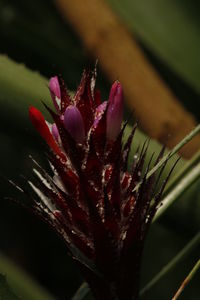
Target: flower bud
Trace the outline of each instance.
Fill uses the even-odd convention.
[[[80,112],[76,106],[71,105],[67,107],[64,114],[64,124],[65,128],[70,134],[74,140],[78,143],[82,143],[85,137],[85,132],[83,120]]]
[[[58,78],[57,76],[53,77],[52,77],[49,82],[49,87],[52,99],[55,107],[58,112],[60,111],[60,106],[61,92],[59,83]]]
[[[115,81],[111,88],[108,102],[107,119],[107,139],[110,141],[114,141],[117,137],[120,131],[123,117],[123,93],[121,84],[117,81]]]

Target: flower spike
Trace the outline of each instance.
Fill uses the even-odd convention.
[[[148,142],[144,144],[141,152],[134,155],[131,170],[127,166],[132,142],[136,126],[134,126],[126,142],[122,146],[122,138],[127,122],[121,128],[123,113],[123,93],[121,84],[117,81],[112,84],[108,101],[101,102],[100,93],[95,90],[95,80],[94,73],[85,71],[77,91],[72,99],[68,96],[64,81],[59,77],[52,77],[49,84],[53,102],[57,112],[53,111],[45,105],[53,119],[53,123],[48,126],[42,114],[35,107],[30,107],[29,116],[35,128],[50,147],[48,158],[54,175],[50,175],[37,165],[34,171],[39,181],[37,188],[33,183],[29,182],[39,200],[31,196],[33,204],[33,210],[52,226],[64,240],[68,249],[80,268],[91,289],[96,300],[137,300],[139,296],[139,282],[142,252],[146,235],[150,224],[157,210],[165,182],[157,195],[155,187],[157,181],[156,176],[146,177],[148,169],[143,171],[143,166],[148,148]],[[55,101],[61,97],[61,107]],[[136,189],[137,182],[141,182],[140,188]]]

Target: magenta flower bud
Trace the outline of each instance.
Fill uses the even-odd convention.
[[[121,84],[117,81],[115,81],[111,88],[108,102],[107,119],[107,139],[110,141],[114,141],[117,137],[120,131],[123,117],[123,93]]]
[[[57,76],[53,77],[52,77],[49,82],[49,87],[52,99],[55,107],[58,112],[60,111],[60,102],[61,94],[60,87],[59,83],[58,78]]]
[[[83,120],[80,112],[76,106],[71,105],[67,107],[64,114],[64,124],[65,128],[70,134],[74,140],[78,143],[82,143],[85,137],[85,132]]]
[[[55,123],[53,123],[51,129],[52,134],[56,141],[58,141],[59,135],[59,133],[57,127]]]

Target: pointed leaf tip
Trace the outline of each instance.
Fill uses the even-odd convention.
[[[113,141],[116,139],[120,131],[123,117],[123,91],[120,82],[116,81],[115,81],[112,86],[110,92],[108,103],[107,120],[107,139]]]

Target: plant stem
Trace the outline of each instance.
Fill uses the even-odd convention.
[[[172,300],[177,300],[180,295],[191,280],[196,273],[200,267],[200,258],[196,263],[195,265],[188,275],[184,280],[176,293],[173,297]]]
[[[154,286],[159,280],[175,267],[177,263],[178,263],[196,247],[200,242],[200,230],[191,241],[174,257],[167,265],[163,267],[159,273],[151,280],[150,281],[144,288],[143,287],[140,293],[140,296],[142,296]]]
[[[85,282],[83,282],[76,292],[74,296],[73,296],[71,300],[79,300],[84,299],[84,298],[88,293],[90,289],[89,288],[88,284]]]

